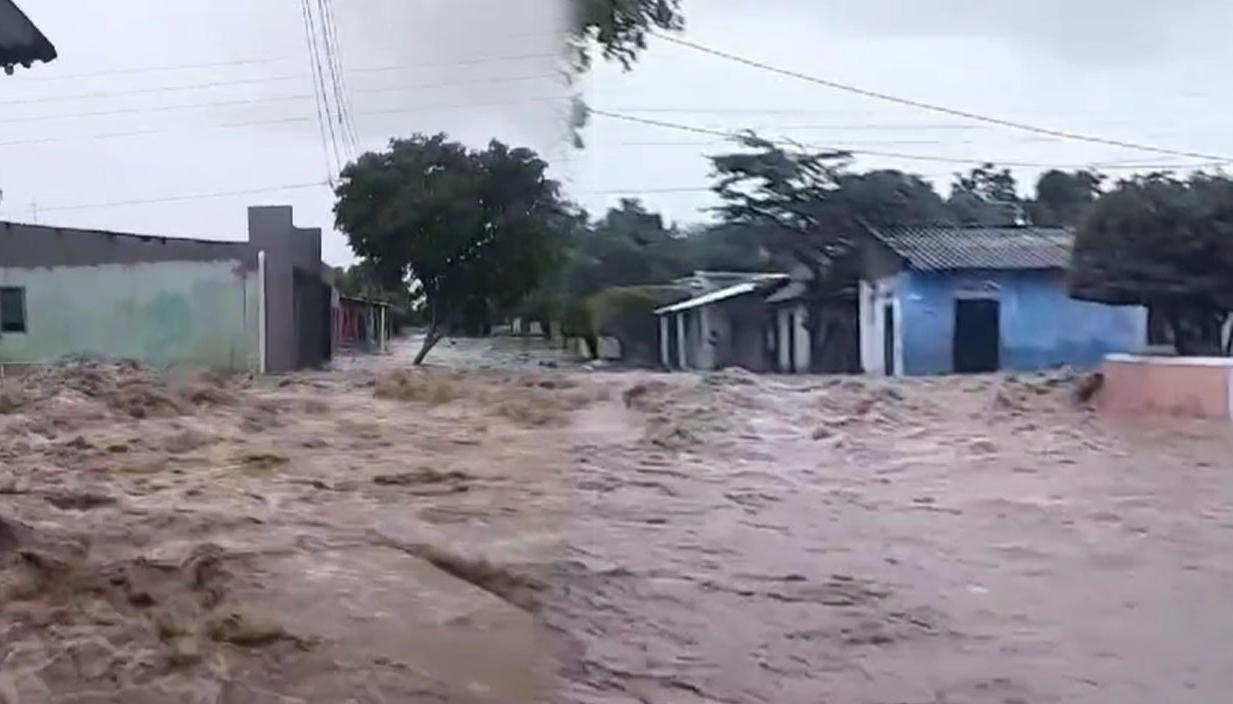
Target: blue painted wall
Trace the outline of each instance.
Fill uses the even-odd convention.
[[[1077,368],[1095,367],[1107,353],[1134,351],[1146,342],[1147,311],[1139,307],[1117,307],[1074,300],[1068,296],[1063,272],[966,271],[962,272],[905,272],[897,293],[900,302],[904,373],[915,375],[952,373],[955,299],[977,296],[995,297],[1000,301],[1001,361],[1003,369],[1027,371],[1067,365]]]

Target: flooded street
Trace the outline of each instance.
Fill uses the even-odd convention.
[[[409,343],[390,356],[344,361],[336,371],[260,380],[157,376],[129,367],[83,365],[6,381],[0,396],[0,703],[192,702],[214,703],[541,702],[695,704],[854,702],[868,704],[1221,701],[1233,687],[1226,646],[1232,637],[1233,482],[1229,475],[1233,434],[1216,425],[1116,425],[1075,406],[1070,379],[1048,377],[905,380],[759,377],[738,371],[705,376],[586,370],[527,341],[443,343],[428,370],[408,370]]]

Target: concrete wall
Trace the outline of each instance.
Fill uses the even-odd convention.
[[[239,261],[181,261],[83,266],[0,267],[0,286],[25,288],[27,332],[0,334],[0,364],[26,364],[50,362],[72,355],[136,359],[155,366],[185,366],[234,370],[254,370],[257,365],[257,275]]]
[[[322,282],[321,243],[321,230],[299,228],[294,225],[292,208],[284,206],[252,207],[248,211],[249,241],[253,250],[265,251],[267,256],[266,288],[267,294],[267,365],[270,372],[284,372],[325,362],[325,336],[329,336],[328,301],[325,290],[305,290],[303,284],[310,281]],[[297,277],[302,285],[297,289]]]
[[[770,311],[760,296],[745,296],[684,311],[658,316],[658,359],[663,366],[676,369],[715,370],[737,365],[753,371],[767,371],[771,367],[766,348],[766,325],[770,318]]]
[[[249,241],[212,241],[6,223],[0,223],[0,270],[5,278],[1,285],[27,287],[28,333],[8,333],[0,343],[0,363],[46,363],[70,353],[133,358],[157,365],[177,365],[256,369],[258,252],[266,252],[267,294],[268,370],[276,372],[316,365],[328,359],[330,347],[330,275],[321,262],[321,230],[295,227],[290,206],[249,208]]]
[[[1105,382],[1097,397],[1097,407],[1101,412],[1117,415],[1166,415],[1176,417],[1233,420],[1233,359],[1219,358],[1182,358],[1111,355],[1101,367]]]
[[[888,274],[871,281],[861,281],[859,293],[860,344],[861,366],[866,374],[881,375],[902,373],[904,369],[904,332],[903,309],[900,296],[905,280],[905,274]],[[885,310],[888,305],[892,308],[894,320],[893,357],[886,360],[885,347],[886,321]]]
[[[779,372],[788,374],[807,373],[811,370],[813,345],[810,330],[809,312],[805,304],[791,304],[778,307],[775,312],[775,328],[777,340],[776,348],[777,352],[776,367]]]
[[[903,374],[944,374],[953,371],[955,300],[962,298],[994,297],[1000,302],[1001,362],[1004,369],[1025,371],[1067,365],[1083,369],[1097,366],[1106,354],[1136,350],[1146,343],[1147,310],[1137,307],[1121,307],[1078,301],[1068,297],[1063,272],[995,272],[942,273],[904,272],[895,283],[892,297],[900,307],[897,324],[901,337]]]
[[[246,242],[226,242],[137,235],[96,230],[89,230],[8,223],[0,223],[0,266],[11,268],[166,262],[200,262],[237,261],[243,263],[246,269],[256,270],[256,251]]]

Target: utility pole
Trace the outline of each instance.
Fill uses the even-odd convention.
[[[33,224],[37,225],[39,220],[38,211],[38,203],[36,199],[31,201],[31,207]]]

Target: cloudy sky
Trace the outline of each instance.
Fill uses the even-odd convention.
[[[57,45],[61,60],[0,80],[5,92],[0,105],[0,218],[29,221],[37,202],[39,222],[226,239],[243,238],[245,205],[289,202],[302,226],[330,224],[331,193],[323,186],[328,164],[318,127],[300,3],[293,0],[111,0],[26,0],[21,4]],[[1233,159],[1233,131],[1226,127],[1233,105],[1222,77],[1233,51],[1224,34],[1233,23],[1233,4],[1222,0],[849,0],[686,0],[690,41],[807,74],[872,90],[1048,127]],[[440,131],[477,146],[494,137],[535,148],[548,156],[573,197],[598,212],[624,194],[638,196],[679,222],[707,218],[708,155],[726,148],[718,138],[596,116],[586,131],[586,150],[571,151],[562,123],[570,90],[559,77],[566,0],[333,0],[360,149],[378,148],[393,136]],[[944,189],[964,160],[1026,164],[1015,170],[1028,182],[1045,166],[1105,165],[1114,176],[1129,166],[1184,165],[1195,161],[1044,137],[859,97],[657,41],[633,73],[600,64],[578,87],[593,107],[635,117],[723,131],[750,128],[805,144],[853,149],[860,168],[893,167],[922,173]],[[328,235],[325,256],[337,264],[350,258],[342,236]],[[262,191],[210,198],[199,195]]]

